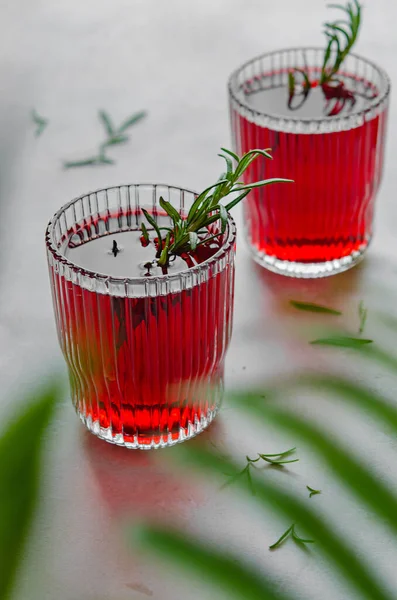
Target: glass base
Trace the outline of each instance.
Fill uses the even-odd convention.
[[[207,411],[207,414],[198,419],[193,423],[189,423],[187,427],[180,429],[179,433],[160,433],[157,435],[152,435],[150,441],[143,443],[138,439],[138,435],[134,436],[133,442],[129,436],[129,441],[125,440],[123,434],[113,434],[111,428],[102,428],[97,421],[93,421],[91,417],[87,417],[83,414],[77,411],[79,418],[89,431],[99,438],[104,440],[109,443],[124,447],[128,449],[148,450],[169,447],[190,439],[204,431],[212,422],[218,413],[220,404],[218,404],[215,409]]]
[[[310,279],[326,277],[338,274],[348,270],[355,266],[362,260],[370,242],[368,239],[368,242],[362,245],[359,250],[354,251],[350,255],[324,262],[306,263],[281,260],[274,256],[259,252],[249,245],[251,255],[255,261],[263,267],[277,274],[290,277]]]

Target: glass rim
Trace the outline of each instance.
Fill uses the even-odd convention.
[[[282,48],[263,53],[252,58],[242,64],[231,73],[228,80],[228,88],[229,96],[238,107],[244,111],[249,113],[254,117],[264,117],[278,123],[281,121],[309,126],[314,125],[336,123],[335,129],[338,130],[338,124],[354,117],[359,118],[377,109],[389,98],[391,87],[391,81],[385,70],[372,61],[354,53],[349,53],[348,57],[353,58],[367,64],[376,70],[385,84],[385,88],[383,92],[369,103],[366,107],[359,111],[350,114],[338,115],[330,117],[324,117],[302,118],[294,115],[284,116],[277,113],[259,110],[253,108],[246,102],[237,97],[235,86],[235,79],[241,71],[257,61],[262,59],[287,52],[306,51],[323,51],[323,47],[313,46],[298,46]]]
[[[143,283],[154,284],[167,281],[174,281],[179,279],[186,274],[197,274],[201,273],[220,261],[225,256],[236,241],[237,230],[235,222],[232,216],[228,212],[228,220],[225,240],[223,242],[220,248],[211,256],[199,264],[189,268],[184,269],[175,273],[152,276],[149,278],[144,276],[128,277],[115,276],[87,269],[71,261],[62,254],[57,247],[53,237],[56,224],[63,213],[71,206],[75,203],[92,194],[125,188],[153,187],[151,188],[161,187],[166,188],[195,195],[196,197],[200,194],[189,189],[167,184],[155,183],[128,183],[101,188],[88,192],[76,197],[63,205],[53,216],[48,223],[45,234],[46,249],[52,256],[55,261],[86,277],[108,281],[114,283],[132,285],[138,285]]]

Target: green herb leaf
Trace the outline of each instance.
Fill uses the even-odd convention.
[[[295,530],[295,525],[293,525],[292,530],[292,536],[294,540],[300,544],[316,543],[313,541],[315,540],[308,539],[304,539],[299,536],[298,535]]]
[[[94,165],[98,164],[98,157],[90,157],[92,158],[83,159],[79,161],[65,161],[63,165],[65,169]]]
[[[360,321],[359,326],[359,334],[362,334],[364,330],[367,318],[367,315],[368,311],[365,307],[363,301],[361,301],[359,305],[359,317]]]
[[[118,130],[119,135],[135,124],[147,116],[147,112],[145,111],[141,111],[137,113],[136,113],[130,117],[125,120],[121,125]]]
[[[222,151],[230,156],[238,163],[240,160],[239,156],[237,154],[230,150],[222,147],[221,149]]]
[[[264,180],[250,184],[248,184],[238,187],[236,191],[248,190],[250,191],[255,188],[262,187],[272,184],[277,183],[294,183],[294,181],[289,179],[274,178],[272,179]]]
[[[216,182],[199,194],[192,204],[187,216],[182,215],[170,204],[161,199],[160,204],[173,221],[172,233],[171,238],[172,242],[167,246],[168,255],[179,255],[193,251],[201,244],[206,243],[223,233],[226,229],[228,218],[228,211],[245,197],[254,188],[285,180],[265,180],[244,185],[238,180],[257,157],[271,158],[268,149],[261,149],[249,151],[239,159],[233,152],[222,149],[227,156],[221,156],[226,160],[227,173],[221,175]],[[221,222],[220,232],[208,237],[208,233],[214,233],[207,228],[220,218]],[[224,205],[220,201],[227,196],[235,197],[232,201]],[[233,164],[228,155],[239,160],[235,171],[233,171]],[[168,265],[169,258],[165,261],[163,251],[162,265]]]
[[[176,209],[167,201],[165,201],[163,197],[160,197],[159,203],[160,205],[163,209],[169,216],[171,218],[175,225],[179,224],[182,220],[181,216],[180,215]]]
[[[348,45],[350,42],[350,37],[348,32],[337,24],[335,23],[325,23],[325,27],[329,28],[331,30],[341,33],[345,38]]]
[[[289,71],[288,76],[288,84],[289,94],[291,98],[294,94],[295,92],[295,77],[293,71]]]
[[[25,399],[22,408],[11,423],[5,428],[0,436],[0,477],[2,489],[0,497],[0,555],[1,559],[0,598],[4,599],[9,597],[21,559],[37,500],[40,475],[41,452],[45,430],[53,414],[60,392],[59,386],[49,383],[44,387],[42,391],[38,391],[30,398]]]
[[[122,144],[128,141],[128,136],[124,135],[116,135],[112,137],[109,137],[102,145],[103,149],[107,146]]]
[[[35,137],[39,137],[47,126],[49,122],[48,119],[45,118],[39,115],[38,115],[37,111],[33,109],[31,112],[31,117],[34,123],[36,124]]]
[[[330,36],[330,38],[324,56],[322,71],[323,75],[325,72],[325,70],[331,55],[332,46],[334,38],[334,36]],[[324,74],[322,77],[322,82],[323,80]]]
[[[223,549],[219,551],[206,541],[205,543],[194,540],[191,536],[186,536],[185,532],[176,532],[164,527],[154,526],[146,526],[132,529],[132,536],[135,552],[137,540],[141,548],[151,551],[174,564],[179,565],[209,582],[216,584],[213,598],[217,598],[219,589],[226,590],[228,598],[232,598],[248,600],[291,600],[291,596],[278,590],[278,586],[269,573],[263,572],[259,575],[257,570],[245,565],[240,556],[233,556]]]
[[[291,535],[294,528],[294,524],[287,529],[275,543],[269,546],[269,549],[272,550],[276,549]]]
[[[195,216],[197,212],[200,208],[200,205],[204,202],[209,191],[210,191],[225,183],[229,183],[227,179],[221,179],[214,184],[205,189],[196,199],[192,205],[189,211],[187,219],[188,222],[192,220]]]
[[[299,461],[299,459],[295,459],[287,460],[287,458],[293,454],[297,449],[294,447],[282,453],[276,454],[258,454],[258,458],[252,459],[247,456],[246,459],[248,463],[257,463],[261,459],[269,463],[274,466],[278,466],[283,467],[284,464],[294,463]]]
[[[310,312],[319,313],[329,314],[338,316],[342,314],[340,311],[320,305],[313,303],[309,303],[292,300],[290,301],[290,305],[299,310]]]
[[[225,207],[221,204],[219,207],[220,218],[222,223],[221,232],[224,233],[226,229],[228,220],[228,213]]]
[[[150,214],[147,210],[142,208],[142,211],[144,215],[147,220],[152,226],[156,232],[158,240],[158,249],[157,253],[158,257],[160,257],[162,253],[163,250],[162,245],[162,238],[160,229],[155,219]]]
[[[314,543],[314,540],[304,539],[299,537],[295,530],[295,524],[292,524],[282,535],[276,542],[269,547],[270,550],[274,550],[281,546],[281,545],[288,537],[292,537],[293,540],[299,544],[303,544]]]
[[[314,495],[316,495],[321,494],[321,490],[317,490],[307,485],[306,487],[309,492],[310,492],[309,497],[310,498]]]
[[[325,28],[325,34],[329,41],[325,52],[320,83],[324,84],[332,80],[339,70],[342,64],[354,45],[357,39],[361,23],[361,6],[358,0],[354,0],[354,5],[349,2],[346,6],[335,4],[328,5],[329,8],[334,8],[343,11],[349,18],[348,22],[338,20],[332,23],[328,22],[324,24]],[[328,66],[333,46],[336,46],[334,64],[329,68]],[[339,25],[347,25],[349,31]]]
[[[373,343],[373,340],[368,339],[358,338],[339,336],[334,336],[336,337],[322,338],[309,342],[313,345],[320,345],[340,347],[351,348],[359,348],[365,345]]]
[[[114,164],[114,160],[103,155],[102,155],[100,156],[99,156],[96,162],[96,164]]]
[[[141,226],[142,234],[144,238],[144,240],[148,243],[150,242],[150,238],[146,227],[144,223],[142,221]]]
[[[227,175],[231,175],[233,172],[233,164],[231,159],[226,156],[222,155],[223,154],[218,154],[218,156],[219,156],[225,160],[227,169]]]
[[[189,232],[189,239],[191,250],[194,251],[196,250],[198,242],[198,236],[196,232]]]
[[[104,126],[105,130],[106,133],[109,138],[114,136],[115,130],[111,121],[110,117],[107,112],[103,111],[105,110],[100,110],[98,113],[99,118]]]
[[[161,266],[167,266],[168,264],[168,253],[170,242],[170,238],[171,234],[169,231],[166,236],[164,247],[161,252],[160,257],[158,261],[158,265]]]
[[[73,168],[98,165],[105,164],[114,164],[113,160],[105,156],[104,152],[104,148],[101,147],[99,155],[78,161],[67,161],[62,164],[65,169]]]

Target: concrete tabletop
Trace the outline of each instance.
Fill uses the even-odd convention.
[[[224,0],[191,2],[184,0],[56,0],[2,0],[0,10],[1,85],[0,104],[0,202],[0,403],[3,422],[23,395],[52,369],[65,370],[56,337],[43,241],[45,225],[54,212],[68,200],[90,190],[121,183],[159,181],[197,190],[216,179],[222,166],[216,155],[221,146],[230,144],[226,83],[230,71],[253,56],[278,47],[324,44],[321,25],[327,12],[321,0]],[[179,572],[128,550],[121,525],[128,517],[152,517],[225,544],[233,553],[274,574],[282,590],[301,590],[305,599],[340,600],[353,597],[324,559],[289,544],[275,554],[267,549],[290,524],[270,513],[262,514],[254,503],[183,471],[169,471],[149,453],[129,452],[103,443],[86,433],[66,400],[48,435],[41,500],[14,600],[155,600],[224,598],[198,577],[182,578]],[[268,273],[253,264],[240,234],[238,245],[234,333],[226,363],[226,384],[229,388],[257,386],[276,376],[313,366],[336,368],[360,381],[365,375],[372,386],[393,398],[397,387],[391,375],[376,366],[354,362],[348,352],[315,351],[308,346],[305,326],[316,327],[317,321],[285,309],[290,298],[321,302],[342,309],[346,326],[352,328],[360,299],[370,308],[367,333],[394,348],[393,333],[381,329],[374,315],[378,310],[393,311],[397,299],[396,180],[393,158],[397,142],[397,102],[392,98],[384,179],[377,203],[375,238],[363,263],[348,273],[318,281],[291,280]],[[322,495],[310,500],[331,519],[335,530],[349,536],[359,555],[397,590],[397,549],[389,532],[351,498],[310,449],[299,446],[299,461],[285,473],[265,472],[305,498],[307,485],[324,490]],[[396,440],[365,416],[330,399],[302,394],[295,399],[298,412],[327,427],[350,448],[369,461],[381,479],[397,490]],[[227,448],[242,464],[247,453],[280,451],[299,444],[294,439],[257,425],[226,404],[213,429],[206,434],[218,448]],[[388,0],[368,0],[357,52],[383,66],[394,82],[397,78],[395,23],[397,19],[397,4]],[[111,150],[115,165],[62,170],[62,161],[84,158],[94,153],[103,136],[96,112],[104,107],[117,122],[143,108],[149,116],[132,129],[129,143]],[[30,113],[32,109],[49,119],[48,128],[36,139]],[[239,208],[235,218],[241,227]]]

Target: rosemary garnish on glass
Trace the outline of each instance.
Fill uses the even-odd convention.
[[[335,8],[344,12],[344,18],[329,22],[324,24],[327,41],[321,73],[318,80],[311,81],[308,68],[293,68],[288,74],[288,87],[289,91],[288,106],[291,110],[298,110],[306,100],[312,88],[320,85],[328,104],[331,99],[341,100],[331,111],[328,116],[338,115],[348,100],[353,106],[356,101],[353,93],[346,89],[344,82],[337,77],[340,68],[357,40],[361,23],[361,6],[358,0],[353,0],[345,5],[333,4],[328,5],[329,8]],[[300,101],[294,105],[295,97],[301,97]]]
[[[172,222],[172,227],[159,227],[155,217],[142,208],[146,220],[155,232],[156,236],[154,240],[157,250],[156,257],[158,266],[167,267],[172,256],[194,253],[198,247],[209,242],[225,233],[227,226],[229,211],[246,197],[252,189],[265,186],[273,183],[292,182],[292,180],[276,178],[248,183],[241,182],[241,178],[254,161],[260,157],[267,159],[272,159],[269,149],[255,149],[248,152],[241,157],[228,149],[222,148],[222,154],[218,154],[226,161],[226,172],[221,175],[216,183],[210,186],[197,196],[187,215],[180,214],[171,203],[161,198],[159,202],[161,207],[170,218]],[[143,222],[141,226],[143,239],[147,245],[150,241],[150,236],[147,228]],[[209,227],[220,219],[222,227],[214,232]],[[230,196],[230,201],[223,205],[221,201]],[[236,163],[235,168],[232,161]]]

